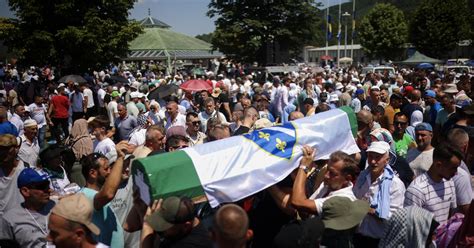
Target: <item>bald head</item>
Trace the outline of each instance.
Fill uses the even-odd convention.
[[[296,111],[292,111],[294,112],[291,112],[289,116],[289,120],[292,121],[297,119],[304,118],[304,116],[302,112]]]
[[[420,90],[415,89],[411,92],[410,96],[410,100],[413,101],[419,101],[421,98],[421,94]]]
[[[358,129],[361,130],[369,126],[373,123],[373,117],[372,113],[366,110],[360,110],[357,114]]]
[[[214,238],[216,240],[218,247],[240,247],[245,246],[247,239],[252,235],[248,233],[249,222],[248,217],[245,211],[240,207],[234,204],[227,204],[219,209],[216,214],[214,218],[213,224]]]

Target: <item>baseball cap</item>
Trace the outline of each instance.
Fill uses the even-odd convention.
[[[426,90],[425,93],[425,97],[429,97],[434,98],[436,97],[436,93],[432,90]]]
[[[85,225],[93,234],[98,235],[100,234],[100,229],[96,225],[92,223],[93,206],[91,201],[82,193],[77,193],[72,195],[61,198],[57,204],[52,208],[51,212],[68,220],[76,222]]]
[[[339,82],[337,84],[336,82],[335,88],[338,90],[342,89],[343,88],[344,88],[343,84]]]
[[[406,96],[407,95],[414,90],[414,87],[410,85],[406,86],[403,88],[403,94]]]
[[[2,134],[4,135],[0,135],[0,146],[5,147],[17,146],[18,144],[16,137],[10,134]]]
[[[467,105],[462,108],[462,110],[465,114],[470,115],[474,115],[474,102],[473,104]]]
[[[130,94],[130,98],[138,98],[139,97],[139,93],[137,92],[131,92]]]
[[[20,173],[18,177],[17,182],[18,188],[19,188],[33,184],[48,181],[50,177],[47,173],[41,173],[32,168],[24,168]]]
[[[415,127],[415,132],[420,131],[426,131],[433,132],[432,126],[429,123],[424,122],[417,124]]]
[[[112,97],[116,97],[120,96],[120,93],[117,91],[113,91],[111,94]]]
[[[160,232],[165,231],[177,224],[185,223],[185,222],[193,220],[195,216],[193,203],[190,198],[184,197],[180,197],[172,196],[165,199],[162,203],[161,208],[150,216],[145,220],[155,231]]]
[[[356,95],[364,94],[364,90],[360,88],[361,89],[357,89],[355,92]]]
[[[383,141],[375,141],[371,143],[367,150],[367,152],[374,152],[380,154],[384,154],[390,151],[390,146],[387,142]]]
[[[346,230],[358,225],[366,215],[369,210],[369,202],[361,200],[357,200],[353,201],[347,197],[334,196],[324,202],[322,210],[322,220],[324,223],[324,227],[335,230]]]

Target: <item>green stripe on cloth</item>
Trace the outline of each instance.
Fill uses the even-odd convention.
[[[348,116],[351,128],[352,133],[355,139],[356,136],[357,138],[357,132],[358,128],[356,115],[355,114],[352,108],[348,106],[342,106],[344,107],[340,107],[339,109],[345,112],[346,112],[347,116]]]
[[[174,152],[166,153],[153,156],[136,160],[133,162],[132,173],[135,177],[140,170],[143,174],[145,184],[149,186],[151,199],[166,198],[170,196],[186,196],[192,198],[204,196],[204,191],[191,159],[184,151],[176,151]]]

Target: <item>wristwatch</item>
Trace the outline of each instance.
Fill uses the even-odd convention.
[[[299,168],[304,170],[305,173],[309,172],[308,171],[308,167],[304,165],[300,165]]]

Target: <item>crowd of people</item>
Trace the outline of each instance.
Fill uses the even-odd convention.
[[[474,247],[473,177],[474,153],[474,75],[400,68],[395,75],[388,72],[361,74],[358,67],[340,69],[327,67],[314,71],[309,68],[264,80],[242,67],[221,63],[198,76],[184,70],[168,76],[145,66],[132,70],[125,65],[115,66],[61,82],[53,69],[32,67],[20,71],[13,64],[0,67],[0,247],[306,247]],[[243,200],[213,209],[205,202],[196,202],[184,196],[174,196],[156,200],[148,207],[140,198],[130,173],[133,160],[175,151],[281,124],[345,106],[352,108],[357,120],[357,134],[354,138],[361,152],[352,155],[337,150],[326,160],[314,160],[317,149],[301,144],[302,157],[296,169],[281,182]],[[191,79],[206,81],[205,89],[194,91],[183,90],[179,86]]]

